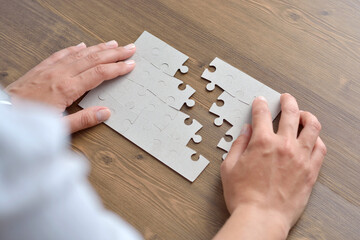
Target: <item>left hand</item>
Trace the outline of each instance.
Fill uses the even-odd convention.
[[[62,113],[69,106],[86,92],[96,87],[104,81],[109,80],[132,71],[135,66],[134,60],[123,61],[132,56],[135,52],[135,44],[130,44],[124,47],[119,47],[115,40],[109,42],[96,45],[88,48],[84,43],[61,50],[53,54],[16,81],[9,85],[6,90],[12,97],[15,102],[17,97],[42,102],[54,106]],[[96,106],[87,108],[63,118],[69,122],[71,132],[75,132],[98,124],[106,120],[110,117],[110,110],[105,107],[100,107]]]

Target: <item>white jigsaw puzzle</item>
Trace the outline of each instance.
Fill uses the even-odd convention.
[[[185,145],[192,139],[196,144],[202,140],[200,135],[196,134],[203,126],[195,120],[188,126],[184,121],[190,117],[180,111],[183,104],[192,107],[195,102],[189,97],[196,91],[187,85],[183,91],[177,87],[184,82],[172,76],[181,67],[188,57],[169,46],[159,39],[145,31],[136,42],[137,54],[133,58],[137,62],[137,66],[131,73],[103,83],[88,93],[78,105],[84,108],[96,105],[107,106],[113,114],[105,123],[112,128],[187,179],[192,182],[196,179],[209,163],[207,159],[200,155],[199,159],[195,161],[191,158],[196,152]],[[154,48],[159,49],[159,54],[154,57],[150,54]],[[168,63],[169,68],[164,68],[164,63]],[[166,61],[169,52],[169,62]],[[165,49],[165,54],[160,53]]]
[[[210,65],[215,67],[215,72],[211,72],[206,68],[201,77],[212,82],[207,85],[207,90],[212,91],[216,84],[225,91],[217,98],[225,103],[221,106],[219,106],[214,102],[209,111],[219,117],[214,120],[215,126],[222,126],[224,119],[233,126],[226,132],[226,136],[231,136],[232,140],[231,141],[227,141],[222,137],[217,146],[227,152],[229,151],[233,142],[240,134],[241,129],[245,123],[250,124],[252,120],[251,115],[251,105],[253,100],[258,96],[262,96],[266,98],[268,103],[269,108],[273,121],[280,112],[280,93],[277,92],[227,63],[218,58],[215,58]],[[225,158],[227,154],[223,154],[223,159]]]
[[[137,52],[141,53],[142,57],[162,71],[171,76],[174,76],[179,69],[183,73],[188,72],[188,67],[183,65],[189,57],[177,50],[158,38],[146,31],[144,31],[141,35],[135,42],[136,48],[137,48]]]

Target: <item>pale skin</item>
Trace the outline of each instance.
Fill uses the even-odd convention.
[[[134,44],[130,44],[124,47],[119,47],[117,41],[111,41],[88,47],[83,43],[58,51],[43,61],[38,65],[16,81],[8,86],[6,90],[12,97],[15,103],[17,97],[45,103],[54,106],[61,114],[69,106],[86,92],[94,88],[99,85],[104,81],[109,80],[132,71],[135,66],[135,62],[131,60],[126,60],[134,54],[136,49]],[[94,126],[106,120],[110,117],[111,113],[108,108],[100,106],[94,106],[64,117],[64,120],[69,124],[71,133]]]
[[[230,213],[230,217],[214,238],[219,240],[234,239],[286,239],[289,231],[299,218],[304,210],[319,173],[327,149],[319,136],[321,125],[315,116],[308,112],[300,111],[296,99],[289,94],[281,94],[281,105],[282,113],[278,132],[274,133],[271,117],[266,100],[261,97],[255,99],[252,106],[252,124],[244,126],[239,137],[235,140],[227,157],[221,165],[221,175],[223,186],[225,202]],[[135,45],[131,44],[120,48],[115,40],[87,48],[83,43],[58,51],[6,88],[7,92],[11,95],[14,103],[21,98],[45,103],[54,106],[61,114],[69,106],[86,92],[94,88],[103,82],[128,73],[135,67],[135,62],[127,59],[135,53]],[[70,125],[70,133],[94,126],[108,119],[112,113],[106,107],[93,106],[62,118]],[[298,136],[299,123],[304,127]]]

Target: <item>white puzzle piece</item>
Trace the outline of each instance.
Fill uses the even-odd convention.
[[[214,120],[214,124],[217,126],[221,126],[224,120],[228,121],[230,124],[235,125],[242,125],[245,123],[251,123],[251,105],[245,104],[246,103],[240,101],[232,96],[228,93],[224,91],[218,98],[218,100],[222,100],[225,104],[223,106],[219,106],[215,103],[213,103],[209,111],[219,116],[219,117]]]
[[[213,72],[211,72],[206,68],[201,77],[211,82],[207,84],[206,89],[210,91],[214,90],[216,84],[217,85],[232,96],[245,103],[250,104],[254,98],[254,94],[264,85],[250,76],[239,70],[229,64],[218,58],[216,58],[209,64],[217,69]]]
[[[251,124],[252,120],[251,118],[252,102],[257,96],[263,96],[266,98],[273,121],[280,112],[280,94],[272,89],[251,77],[218,58],[215,58],[210,65],[216,68],[215,72],[211,72],[206,68],[201,77],[210,81],[206,88],[210,91],[214,89],[216,84],[225,91],[217,98],[224,102],[223,106],[219,106],[215,103],[211,106],[210,111],[219,117],[214,120],[215,126],[222,126],[224,119],[233,126],[227,131],[226,135],[231,136],[232,140],[228,142],[222,137],[217,146],[222,149],[228,152],[230,149],[233,142],[240,134],[241,129],[244,124]],[[227,154],[223,154],[223,159],[225,158]]]
[[[174,76],[179,69],[182,73],[188,72],[188,67],[183,65],[188,58],[189,57],[177,50],[158,38],[146,31],[145,30],[135,42],[136,47],[138,53],[140,53],[142,57],[162,71],[171,76]]]
[[[201,156],[195,161],[191,158],[196,152],[185,145],[191,140],[198,144],[202,139],[200,135],[196,134],[203,126],[194,119],[189,126],[184,122],[189,116],[179,111],[184,103],[189,106],[194,106],[194,101],[189,97],[196,91],[187,85],[183,91],[177,87],[184,82],[170,75],[178,70],[186,60],[181,53],[172,48],[165,43],[146,32],[140,39],[140,49],[137,44],[137,53],[133,58],[138,64],[131,73],[103,83],[88,93],[79,104],[83,109],[94,105],[107,106],[113,114],[105,123],[112,128],[190,181],[194,181],[210,162]],[[159,58],[150,58],[148,50],[154,47],[160,50],[164,48],[168,54],[159,54]],[[166,73],[154,66],[162,66],[163,61],[170,63]],[[142,54],[152,61],[150,64]],[[147,39],[152,45],[147,47]]]
[[[146,60],[138,55],[133,57],[137,64],[133,71],[124,76],[144,87],[156,95],[160,99],[175,109],[180,110],[184,103],[189,107],[195,106],[195,101],[189,98],[196,92],[191,86],[187,85],[185,89],[181,91],[178,87],[184,82],[176,78],[163,73],[163,72],[155,67]]]

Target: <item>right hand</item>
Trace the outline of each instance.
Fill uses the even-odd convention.
[[[242,133],[235,141],[221,167],[221,174],[226,204],[228,209],[231,214],[237,211],[245,213],[248,209],[262,217],[273,216],[268,220],[274,223],[279,223],[287,232],[293,226],[302,213],[307,203],[314,184],[318,176],[327,149],[319,136],[321,125],[315,116],[308,112],[299,111],[295,98],[288,94],[281,94],[281,106],[282,112],[278,132],[274,133],[272,125],[272,118],[266,100],[260,97],[256,98],[253,103],[252,114],[252,128],[249,124],[243,128]],[[304,125],[302,130],[297,137],[299,124]]]

